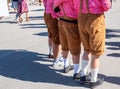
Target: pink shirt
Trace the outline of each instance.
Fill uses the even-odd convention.
[[[50,13],[49,5],[47,4],[49,4],[49,0],[43,0],[43,2],[45,9],[45,13],[48,14]]]
[[[54,3],[54,7],[55,7],[59,6],[61,11],[57,13],[59,16],[59,17],[64,16],[65,16],[65,15],[69,17],[74,18],[76,19],[77,17],[76,8],[75,7],[74,0],[55,0]]]
[[[109,10],[111,8],[111,4],[110,0],[88,0],[88,4],[89,12],[87,12],[86,5],[86,0],[83,0],[83,6],[82,13],[88,13],[95,14],[104,13],[104,12]],[[77,10],[78,8],[77,13],[80,11],[80,0],[75,0],[76,2],[75,1],[76,5]]]
[[[54,12],[53,7],[54,1],[56,0],[49,0],[49,6],[50,12],[53,18],[58,18],[58,15]]]
[[[48,0],[43,0],[43,4],[45,8],[46,6],[46,1]]]
[[[54,0],[43,0],[44,6],[45,6],[45,10],[46,14],[51,14],[53,18],[58,18],[58,16],[53,10],[53,8]]]

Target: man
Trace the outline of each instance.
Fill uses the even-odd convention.
[[[48,41],[50,53],[49,54],[50,56],[53,51],[53,55],[54,61],[52,66],[54,67],[58,67],[64,65],[62,60],[60,60],[59,61],[58,56],[60,52],[60,44],[59,35],[58,24],[58,20],[56,19],[57,17],[53,10],[53,4],[54,0],[43,0],[43,1],[45,8],[44,19],[48,29],[48,40],[50,41]],[[53,46],[53,50],[51,49]]]
[[[77,13],[75,13],[75,10],[74,5],[75,7],[73,0],[55,0],[54,3],[54,11],[58,14],[59,18],[58,25],[59,27],[60,41],[63,53],[64,65],[64,72],[66,73],[73,69],[73,68],[69,63],[68,54],[70,50],[70,54],[71,52],[74,68],[73,79],[75,80],[79,78],[80,77],[79,74],[79,68],[80,52],[81,48],[80,45],[81,43],[78,29],[77,18]]]
[[[78,21],[79,30],[81,38],[82,44],[83,42],[84,51],[85,51],[82,58],[82,71],[80,80],[83,84],[83,82],[87,82],[86,78],[87,70],[88,65],[89,61],[90,58],[88,56],[91,54],[90,72],[91,74],[90,83],[90,87],[93,88],[103,83],[103,79],[102,78],[98,78],[99,65],[100,57],[104,52],[105,43],[105,39],[106,31],[105,22],[104,18],[105,20],[104,12],[109,10],[111,6],[111,4],[110,0],[77,0],[76,3],[77,5],[78,3],[78,8],[80,8],[79,12]]]

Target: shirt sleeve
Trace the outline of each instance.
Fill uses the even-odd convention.
[[[104,11],[108,11],[111,7],[112,3],[111,4],[111,0],[102,0],[102,4]]]
[[[45,8],[46,6],[46,2],[47,4],[46,0],[43,0],[43,4]]]

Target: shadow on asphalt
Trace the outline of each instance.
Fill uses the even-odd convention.
[[[8,20],[6,21],[0,21],[0,24],[7,23],[11,24],[10,23],[12,22]]]
[[[57,69],[58,70],[52,69],[50,68],[50,63],[51,63],[52,65],[52,59],[48,59],[46,54],[41,54],[25,50],[0,50],[0,75],[6,77],[20,80],[25,81],[36,82],[49,83],[65,85],[70,86],[77,86],[81,87],[80,86],[79,82],[76,82],[72,80],[72,76],[69,76],[63,75],[57,72],[62,71]],[[49,64],[48,62],[49,62],[50,62]]]
[[[27,26],[27,25],[31,26],[31,25],[33,26],[36,25],[34,26],[39,25],[46,25],[43,23],[31,23],[33,24],[28,23],[26,24],[21,24],[18,26]]]
[[[34,20],[43,20],[44,16],[30,16],[29,19],[33,21]]]
[[[21,29],[25,29],[30,28],[34,29],[37,28],[46,28],[46,26],[33,26],[35,27],[31,26],[27,26],[25,27],[21,27]]]
[[[120,30],[120,29],[107,29],[106,32],[106,39],[116,38],[120,38],[120,34],[119,35],[116,33],[120,33]]]
[[[40,22],[36,24],[35,23],[29,24],[31,23],[25,23],[18,25],[21,26],[21,29],[25,29],[30,28],[34,29],[37,28],[46,28],[46,27],[45,23],[42,23]],[[43,20],[44,17],[42,16],[31,16],[29,17],[30,21],[38,20],[40,20],[38,21]]]
[[[37,24],[22,24],[18,25],[21,26],[21,29],[25,29],[24,30],[28,28],[32,28],[33,29],[38,28],[36,29],[41,28],[46,28],[46,25],[44,23],[41,23]]]
[[[30,10],[33,12],[40,11],[44,11],[46,9],[38,9],[34,10]]]
[[[44,36],[48,36],[48,32],[42,32],[40,33],[34,34],[32,35]]]
[[[107,29],[106,35],[106,39],[110,39],[115,38],[119,39],[120,37],[120,29]],[[113,42],[115,41],[111,42],[106,42],[106,45],[110,46],[108,47],[106,48],[110,50],[116,50],[120,51],[120,41],[116,42],[117,41]],[[120,57],[120,53],[117,52],[118,53],[107,54],[107,56],[118,57]],[[117,51],[113,51],[115,52]]]
[[[114,76],[108,76],[101,74],[97,75],[103,77],[105,81],[113,84],[120,85],[120,77]]]
[[[117,50],[120,51],[120,42],[106,42],[106,46],[107,45],[111,46],[106,48],[108,49],[111,50]],[[107,56],[120,57],[120,53],[117,52],[118,53],[107,54]],[[113,51],[115,52],[117,51]]]

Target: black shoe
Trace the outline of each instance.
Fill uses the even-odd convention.
[[[78,81],[80,80],[80,73],[77,73],[73,75],[73,80]]]
[[[90,84],[90,80],[89,75],[85,75],[87,76],[81,76],[80,79],[80,83],[83,84]]]
[[[104,80],[103,78],[98,78],[96,82],[91,82],[90,84],[90,88],[93,89],[98,86],[102,84]]]
[[[70,66],[64,67],[64,73],[67,73],[71,70],[73,70],[73,66],[69,65]]]
[[[53,58],[53,55],[49,54],[48,57],[49,58]]]

